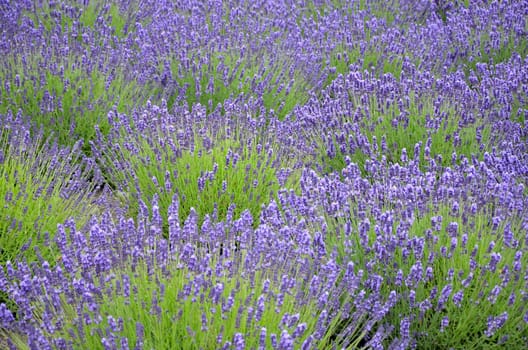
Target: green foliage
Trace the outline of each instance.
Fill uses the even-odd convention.
[[[197,72],[185,67],[182,63],[173,58],[168,58],[171,73],[180,88],[184,88],[184,97],[189,108],[198,103],[207,107],[208,112],[214,111],[217,107],[229,98],[235,98],[241,95],[261,100],[267,111],[274,110],[275,114],[279,119],[283,119],[294,107],[307,101],[309,87],[302,74],[298,69],[290,69],[294,63],[289,58],[280,56],[270,56],[262,52],[241,57],[239,52],[215,52],[211,53],[199,53],[189,58],[192,65],[197,66]],[[162,89],[156,89],[157,93],[168,101],[168,108],[172,108],[177,98],[181,98],[175,90],[169,97],[162,94],[167,93]],[[160,63],[159,70],[164,71],[164,67]]]
[[[32,135],[28,129],[15,127],[9,130],[7,121],[0,133],[0,195],[3,201],[0,213],[0,265],[4,266],[6,262],[19,260],[38,261],[38,255],[34,249],[37,247],[42,257],[53,265],[58,256],[51,244],[58,224],[71,217],[75,218],[79,224],[85,223],[90,215],[95,213],[94,208],[89,202],[95,187],[87,183],[89,167],[83,162],[79,151],[80,143],[76,143],[72,149],[59,149],[55,143],[49,139],[44,139],[42,133]],[[13,311],[17,307],[7,300],[4,292],[0,290],[0,302],[5,302]]]
[[[236,205],[233,214],[236,219],[243,210],[248,209],[253,216],[255,225],[258,223],[261,207],[275,197],[277,190],[281,187],[277,177],[280,168],[288,166],[287,162],[278,158],[273,143],[260,144],[255,137],[244,139],[232,137],[220,138],[212,142],[210,137],[194,134],[189,142],[178,138],[183,134],[183,130],[167,133],[159,129],[155,131],[138,133],[134,135],[121,134],[119,142],[121,144],[119,154],[106,149],[103,167],[120,192],[126,195],[122,198],[129,207],[132,218],[138,213],[139,199],[146,203],[152,200],[154,195],[158,193],[161,212],[166,213],[175,193],[180,197],[180,219],[181,223],[190,214],[191,208],[195,208],[201,224],[206,214],[216,213],[219,219],[224,219],[230,205]],[[296,186],[292,176],[286,186]],[[167,218],[164,216],[164,231],[167,232]]]
[[[79,20],[84,26],[95,30],[95,24],[98,17],[102,17],[109,23],[115,34],[118,38],[124,38],[127,33],[134,30],[135,26],[134,14],[137,12],[139,5],[137,1],[130,1],[125,5],[115,0],[111,1],[91,0],[86,7],[81,8],[81,12]]]
[[[309,98],[313,83],[298,62],[280,44],[276,54],[257,50],[244,55],[239,51],[212,51],[208,47],[187,53],[189,62],[179,62],[172,53],[158,60],[158,72],[163,73],[167,66],[176,83],[176,88],[156,83],[141,84],[130,76],[127,65],[111,63],[110,57],[101,58],[101,65],[84,65],[81,56],[98,57],[83,41],[81,32],[68,38],[68,46],[82,49],[65,55],[53,50],[53,62],[44,62],[45,50],[4,56],[0,70],[0,114],[19,113],[30,117],[34,125],[22,135],[4,127],[0,136],[0,197],[4,200],[0,218],[0,266],[9,260],[38,260],[34,247],[53,265],[60,257],[49,245],[58,224],[73,216],[82,227],[90,214],[104,210],[90,205],[96,184],[89,184],[90,169],[78,149],[90,154],[89,141],[96,139],[96,124],[104,137],[111,133],[107,112],[129,113],[149,98],[156,102],[167,98],[169,110],[183,102],[190,109],[200,104],[210,113],[230,98],[255,99],[281,120]],[[406,221],[397,217],[387,230],[400,231],[406,240],[395,245],[371,227],[368,234],[367,250],[359,235],[358,205],[350,203],[350,215],[325,216],[325,223],[309,228],[325,232],[325,246],[335,251],[338,265],[353,259],[357,266],[375,266],[374,272],[385,277],[381,293],[386,298],[393,289],[402,296],[386,320],[396,327],[404,316],[412,320],[411,334],[417,335],[418,349],[515,347],[526,342],[523,318],[527,255],[521,255],[523,270],[512,272],[516,252],[527,251],[522,244],[522,221],[508,217],[494,228],[491,205],[467,217],[452,211],[453,202],[435,203]],[[205,132],[196,126],[168,125],[147,130],[134,125],[111,135],[99,161],[128,215],[137,218],[141,206],[158,196],[164,235],[168,234],[167,210],[175,195],[180,200],[179,222],[196,212],[201,225],[208,214],[223,220],[232,213],[235,219],[246,209],[257,226],[262,206],[275,198],[281,185],[279,170],[293,166],[276,152],[279,146],[271,137],[245,136],[237,129],[234,136]],[[286,313],[300,313],[301,320],[308,323],[307,335],[313,331],[320,312],[312,302],[301,306],[293,294],[286,293],[281,313],[267,307],[260,322],[250,322],[236,328],[237,310],[247,303],[256,304],[265,279],[274,277],[269,271],[260,271],[250,278],[240,270],[208,282],[224,284],[223,298],[235,295],[233,310],[220,317],[221,310],[202,289],[204,302],[179,297],[182,289],[201,278],[175,261],[166,270],[149,268],[145,260],[136,265],[127,263],[114,270],[116,280],[126,275],[138,289],[129,299],[124,297],[112,286],[100,295],[101,315],[124,318],[124,327],[119,335],[128,339],[132,347],[137,341],[135,321],[144,324],[146,348],[217,348],[216,336],[232,341],[235,333],[243,332],[247,347],[257,347],[261,326],[280,337],[282,316]],[[412,160],[415,145],[421,145],[417,159],[420,170],[428,170],[431,158],[445,168],[462,157],[480,156],[491,147],[491,126],[482,120],[464,122],[455,101],[442,102],[436,112],[437,96],[409,94],[402,105],[374,97],[349,96],[364,115],[359,121],[345,115],[327,135],[310,134],[317,148],[316,161],[322,160],[322,173],[340,172],[346,165],[346,157],[359,166],[363,176],[368,178],[367,161],[385,159],[388,165],[401,162],[403,149]],[[323,3],[308,0],[302,15],[316,22],[334,10],[363,15],[365,51],[358,42],[337,44],[321,61],[321,70],[327,74],[323,89],[349,71],[350,63],[379,77],[388,74],[400,81],[403,56],[386,56],[384,45],[372,41],[366,22],[376,17],[389,26],[407,15],[423,25],[429,13],[409,15],[392,11],[400,2],[334,1]],[[462,55],[456,46],[437,57],[441,65],[451,57],[449,71],[463,70],[466,75],[478,74],[477,63],[496,65],[507,61],[517,52],[524,61],[528,50],[528,40],[504,28],[495,28],[502,38],[499,46],[491,47],[490,30],[471,29],[470,42],[464,42]],[[137,0],[126,9],[117,2],[89,1],[86,6],[73,5],[82,30],[96,34],[101,17],[119,41],[134,29]],[[99,349],[109,326],[108,317],[97,324],[78,319],[78,310],[63,300],[64,315],[56,314],[56,320],[71,325],[84,322],[86,339],[78,343],[75,332],[62,335],[78,346]],[[67,16],[53,17],[54,3],[42,2],[25,14],[37,27],[42,26],[50,34],[57,26],[70,34],[74,20]],[[454,289],[444,308],[433,305],[422,313],[407,299],[412,290],[418,302],[424,302],[436,287],[438,293],[450,282]],[[363,138],[370,147],[349,153],[340,151],[338,140],[346,124],[357,127],[356,139]],[[418,261],[431,269],[433,278],[413,286],[394,283],[399,269],[405,278]],[[505,310],[512,310],[500,333],[510,334],[508,339],[484,336],[489,314],[497,316]],[[339,313],[318,346],[323,349],[335,344],[337,333],[348,324],[341,310],[331,310]],[[512,120],[524,124],[522,98],[513,94]],[[375,244],[393,248],[384,264],[370,264],[377,260]],[[505,241],[504,230],[511,230],[521,246],[514,248]],[[359,327],[352,332],[357,347],[368,335]],[[425,239],[424,250],[419,254],[412,250],[412,240]],[[436,13],[446,25],[451,12],[440,6]],[[21,335],[10,334],[12,340],[21,348],[27,348]],[[502,257],[496,268],[489,268],[492,252]],[[453,293],[465,292],[460,307],[453,303]],[[295,173],[283,186],[298,190]],[[269,298],[275,299],[279,289],[275,278]],[[449,224],[458,224],[458,234],[450,237]],[[164,311],[160,316],[149,311],[156,303]],[[502,288],[496,300],[490,296],[495,285]],[[432,227],[432,218],[443,217],[439,228]],[[352,225],[353,236],[344,235],[344,225]],[[207,331],[201,331],[201,314],[207,319]],[[450,324],[442,331],[440,322],[448,315]],[[15,309],[2,291],[0,300]],[[422,57],[410,57],[418,69]],[[104,47],[95,34],[96,51]],[[453,4],[469,8],[469,0]],[[383,208],[389,212],[396,203],[387,203]],[[337,150],[331,157],[328,152],[330,144]],[[237,250],[237,262],[246,257]],[[248,316],[247,308],[240,316],[244,321]],[[86,304],[82,311],[93,317]],[[211,17],[207,14],[206,22],[212,29]],[[430,145],[430,155],[425,154],[426,143]],[[224,20],[228,20],[230,9],[226,8]],[[342,305],[354,302],[343,297]],[[437,66],[431,74],[441,75]],[[302,294],[301,281],[296,292]],[[433,263],[425,261],[434,254]],[[464,283],[471,273],[474,279]],[[404,30],[408,23],[399,23]]]
[[[76,144],[72,150],[66,149],[60,151],[52,141],[43,138],[42,134],[19,134],[3,129],[0,138],[0,152],[2,160],[0,164],[0,198],[5,199],[0,222],[0,244],[2,248],[0,259],[2,263],[22,257],[32,261],[37,261],[33,247],[38,245],[43,257],[53,261],[56,256],[52,249],[46,246],[46,239],[52,239],[57,225],[70,217],[78,218],[81,225],[91,213],[90,205],[85,204],[94,188],[90,187],[75,189],[87,176],[78,151],[80,143]]]
[[[251,282],[244,276],[229,277],[225,275],[215,279],[214,283],[221,283],[224,287],[221,300],[226,300],[230,295],[234,298],[231,310],[223,313],[221,304],[215,304],[205,286],[202,291],[204,298],[195,299],[191,296],[184,298],[178,295],[183,291],[185,285],[192,285],[192,275],[185,268],[177,270],[175,261],[170,274],[162,274],[158,268],[154,274],[149,274],[145,263],[141,263],[134,272],[127,268],[117,272],[117,276],[128,273],[132,285],[138,286],[137,292],[129,299],[118,293],[106,294],[101,301],[101,313],[116,318],[122,317],[124,321],[123,331],[114,335],[127,338],[131,347],[137,343],[136,322],[140,322],[145,330],[143,343],[146,348],[169,349],[213,349],[222,345],[217,343],[219,335],[224,342],[233,340],[236,333],[244,334],[247,347],[258,347],[260,331],[262,327],[266,328],[268,336],[266,342],[271,347],[270,334],[281,335],[280,321],[285,313],[301,313],[301,320],[309,323],[307,334],[313,330],[317,319],[313,317],[314,305],[305,305],[300,309],[296,308],[295,295],[287,294],[280,312],[276,312],[269,301],[260,321],[247,322],[248,312],[244,305],[256,306],[258,298],[262,293],[263,276],[255,276],[256,284],[255,288],[251,288]],[[94,330],[99,329],[104,332],[108,325],[108,319],[98,324],[85,324],[87,338],[73,341],[93,349],[103,349],[100,333]],[[73,307],[65,305],[69,310],[67,317],[70,323],[77,318],[77,312]],[[157,304],[162,310],[161,316],[149,311],[156,304],[155,297],[159,298]],[[240,315],[241,328],[237,328],[237,314],[240,309],[244,310]],[[268,295],[272,299],[279,286],[275,285]],[[204,330],[201,319],[202,314],[206,319],[206,327]],[[162,285],[166,286],[164,296],[160,290]],[[89,312],[86,306],[84,312]]]
[[[55,26],[59,25],[62,30],[71,28],[73,21],[72,17],[66,16],[60,16],[59,19],[52,17],[52,13],[56,8],[57,3],[51,2],[41,2],[37,5],[36,3],[32,10],[34,11],[24,11],[23,14],[26,18],[28,18],[32,21],[35,28],[38,28],[41,24],[45,29],[47,31],[51,31]]]
[[[395,104],[386,112],[394,118],[389,118],[378,112],[372,114],[373,119],[378,120],[373,129],[372,133],[368,133],[369,126],[364,129],[371,140],[374,135],[380,142],[385,137],[389,152],[384,153],[390,163],[399,162],[402,149],[406,149],[412,159],[412,153],[415,145],[422,142],[425,147],[424,141],[431,137],[431,157],[442,155],[442,166],[448,166],[451,161],[451,157],[454,152],[459,156],[463,155],[470,159],[472,154],[482,154],[481,145],[477,140],[477,129],[481,129],[482,139],[485,145],[490,132],[490,126],[478,122],[464,126],[455,109],[448,104],[438,113],[434,113],[433,103],[428,97],[420,99],[410,95],[411,102],[409,107],[405,112],[407,116],[401,116],[399,108]],[[428,166],[428,159],[423,155],[423,148],[420,157],[420,165],[423,170]]]
[[[375,77],[379,78],[386,74],[390,74],[399,81],[401,75],[403,58],[395,56],[387,57],[378,49],[372,48],[368,48],[362,56],[361,51],[358,44],[347,45],[339,44],[334,49],[329,55],[327,68],[331,70],[327,77],[323,87],[327,87],[340,75],[346,76],[349,72],[350,65],[360,63],[360,71],[366,71],[373,72]]]
[[[85,5],[79,2],[69,3],[69,9],[71,16],[64,15],[60,6],[63,5],[56,2],[41,2],[30,9],[23,12],[23,16],[30,19],[33,23],[34,27],[38,28],[41,24],[47,32],[51,31],[58,25],[64,33],[71,30],[75,20],[77,20],[83,26],[92,30],[96,30],[96,22],[99,17],[109,23],[114,30],[114,34],[119,38],[125,37],[125,26],[129,27],[129,30],[134,28],[135,24],[134,19],[134,15],[137,11],[138,7],[137,1],[129,1],[125,7],[116,0],[109,1],[95,0],[91,0]],[[80,40],[80,36],[76,39]]]
[[[451,72],[461,67],[468,77],[472,72],[478,74],[477,64],[481,63],[485,63],[490,65],[494,65],[508,62],[514,53],[518,53],[523,61],[526,58],[528,53],[528,41],[525,37],[519,38],[512,33],[501,33],[501,35],[505,35],[509,39],[504,42],[502,42],[498,48],[491,47],[490,36],[489,32],[481,32],[483,33],[472,35],[471,45],[475,46],[479,49],[470,58],[466,57],[459,59],[459,62],[452,67]]]

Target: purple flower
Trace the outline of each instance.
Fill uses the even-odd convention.
[[[444,257],[448,257],[447,254],[447,247],[443,246],[442,246],[440,251],[442,256]]]
[[[202,312],[201,317],[201,325],[202,323],[201,330],[202,332],[206,332],[208,329],[207,323],[208,324],[207,316],[205,312]]]
[[[301,348],[301,350],[310,350],[312,347],[312,343],[314,338],[313,335],[311,335],[306,338],[306,340],[302,343]],[[526,318],[528,319],[528,312]],[[528,324],[528,321],[527,322]]]
[[[260,332],[259,341],[259,350],[265,350],[266,348],[266,341],[267,331],[265,327],[262,327]]]
[[[107,318],[108,324],[112,332],[122,332],[123,320],[124,319],[120,318],[116,321],[110,314]]]
[[[513,233],[511,229],[511,225],[509,221],[505,226],[504,231],[504,242],[507,247],[513,247],[514,243]]]
[[[468,234],[466,233],[465,232],[462,236],[462,248],[466,248],[468,238]]]
[[[318,276],[316,275],[314,275],[311,280],[310,285],[310,295],[315,296],[319,294],[320,282],[320,280]],[[353,267],[352,265],[352,269],[347,269],[347,274],[349,270],[352,274],[353,276]]]
[[[120,341],[121,347],[121,349],[126,350],[128,350],[129,349],[128,338],[124,337],[122,337]]]
[[[447,284],[442,290],[440,294],[440,296],[438,300],[437,309],[440,310],[444,308],[446,302],[447,302],[450,295],[452,291],[452,286],[451,284]]]
[[[144,326],[139,322],[137,322],[136,325],[136,343],[135,350],[140,350],[143,348]]]
[[[432,281],[434,277],[433,270],[433,269],[431,266],[427,266],[425,276],[426,281]]]
[[[278,344],[277,343],[277,335],[274,333],[273,332],[270,336],[270,338],[272,345],[273,348],[277,348]]]
[[[224,287],[223,283],[217,283],[211,291],[211,298],[214,304],[218,304],[220,301],[222,296],[223,290],[224,292]]]
[[[508,300],[508,305],[511,306],[515,303],[516,297],[516,296],[515,292],[512,292],[509,297]]]
[[[458,307],[462,306],[461,305],[462,299],[463,301],[464,292],[465,291],[461,290],[457,292],[453,295],[453,303]]]
[[[327,291],[325,291],[319,296],[318,301],[318,305],[321,309],[322,308],[327,304],[329,296],[329,292]]]
[[[450,250],[451,254],[456,248],[458,243],[458,239],[456,237],[452,237],[451,239]]]
[[[521,258],[523,253],[520,250],[515,253],[515,254],[513,266],[513,270],[518,272],[519,271],[521,270]]]
[[[278,349],[279,348],[281,350],[293,350],[294,348],[294,343],[293,339],[289,334],[287,330],[283,330],[281,334],[279,345]]]
[[[400,335],[403,341],[404,340],[405,341],[410,339],[410,329],[411,323],[409,318],[408,317],[404,317],[400,322]]]
[[[502,289],[499,285],[496,285],[491,291],[489,295],[487,300],[491,302],[491,304],[495,304],[496,300]]]
[[[11,329],[12,325],[12,324],[15,320],[15,319],[12,313],[6,306],[3,302],[0,305],[0,324],[3,328],[10,329]]]
[[[409,295],[409,303],[411,307],[411,308],[415,306],[416,300],[416,294],[415,290],[410,290]]]
[[[450,236],[450,237],[454,238],[458,236],[458,223],[456,222],[452,222],[448,224],[447,231]]]
[[[497,265],[500,262],[501,258],[502,258],[500,253],[497,253],[493,252],[491,254],[489,263],[487,267],[489,271],[494,272],[496,271]]]
[[[108,338],[104,337],[101,340],[102,343],[105,349],[106,350],[111,350],[116,349],[116,345],[114,340],[113,337]]]
[[[244,350],[245,348],[245,343],[243,335],[240,333],[236,333],[234,336],[233,343],[235,347],[236,350]]]
[[[307,328],[307,324],[305,323],[300,323],[302,324],[298,324],[295,330],[292,335],[292,339],[293,337],[294,339],[302,337],[302,336],[305,332]]]
[[[400,269],[399,269],[395,277],[394,284],[397,286],[401,286],[403,281],[403,271]]]
[[[328,321],[327,319],[328,317],[328,312],[325,308],[319,316],[316,326],[316,330],[314,335],[315,339],[321,339],[324,335],[326,332],[326,325]]]
[[[496,332],[498,330],[505,324],[508,319],[508,314],[507,312],[503,312],[503,313],[496,317],[492,316],[489,316],[487,322],[487,328],[485,332],[484,332],[487,337],[492,337]]]
[[[263,288],[262,292],[263,294],[267,294],[269,292],[270,280],[268,279],[266,279],[263,284]]]
[[[410,272],[405,282],[408,287],[414,287],[418,285],[421,280],[422,282],[423,276],[423,268],[421,262],[422,261],[418,261],[411,267]]]
[[[449,324],[449,320],[448,316],[444,316],[441,321],[440,332],[444,332],[446,328],[447,328]]]

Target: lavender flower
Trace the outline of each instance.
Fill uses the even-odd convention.
[[[15,319],[12,313],[6,306],[4,303],[0,303],[0,320],[2,327],[6,329],[10,329],[11,328],[11,324],[15,321]]]
[[[312,347],[313,337],[311,334],[310,336],[306,338],[306,340],[302,343],[301,348],[303,350],[310,350]]]
[[[273,332],[270,336],[271,343],[273,347],[273,348],[277,348],[278,347],[277,340],[277,335],[274,333]]]
[[[262,327],[260,332],[259,341],[259,350],[262,350],[266,348],[266,341],[267,331],[265,327]]]
[[[451,295],[452,290],[452,286],[451,284],[447,284],[442,290],[440,294],[440,296],[438,300],[437,309],[440,310],[444,308],[446,303],[447,302],[450,295]]]
[[[410,340],[410,329],[411,323],[409,318],[405,317],[400,322],[400,336],[404,342]]]
[[[243,335],[240,333],[236,333],[234,337],[233,342],[234,345],[236,350],[241,350],[245,349],[245,343]]]
[[[463,301],[464,294],[463,290],[461,290],[457,292],[453,295],[453,303],[458,307],[462,306],[461,305],[462,299]]]
[[[448,316],[444,316],[441,321],[440,331],[443,332],[444,332],[446,328],[447,328],[449,324],[449,320]]]
[[[504,312],[498,316],[494,317],[495,316],[489,316],[487,322],[487,328],[484,333],[488,337],[492,337],[496,332],[498,330],[505,324],[508,319],[508,312]]]
[[[496,301],[501,291],[501,287],[498,285],[496,285],[490,292],[488,298],[488,302],[489,300],[491,304],[495,304]]]
[[[283,330],[281,334],[279,345],[278,349],[290,350],[294,349],[294,343],[293,339],[289,334],[287,330]]]

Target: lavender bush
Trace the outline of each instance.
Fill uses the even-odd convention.
[[[109,3],[100,0],[59,2],[4,1],[0,6],[0,258],[0,348],[21,349],[523,349],[528,347],[528,73],[526,1],[265,1],[191,2],[122,0]]]
[[[138,88],[138,83],[126,77],[126,65],[122,63],[125,55],[118,46],[111,44],[110,31],[103,40],[104,28],[111,28],[105,24],[111,18],[117,7],[101,8],[97,13],[90,4],[83,12],[82,7],[56,3],[44,4],[35,8],[29,3],[24,2],[5,6],[19,7],[18,17],[9,17],[4,27],[9,30],[16,26],[14,37],[8,40],[2,51],[3,58],[0,76],[2,83],[0,101],[0,112],[5,113],[9,111],[15,114],[20,108],[24,115],[31,116],[35,126],[44,128],[45,136],[54,134],[60,144],[71,146],[79,139],[84,140],[85,153],[89,150],[88,143],[94,136],[94,125],[98,124],[103,131],[109,128],[104,116],[106,111],[114,105],[122,111],[126,111],[134,104],[141,100],[141,92]],[[99,18],[94,27],[87,24],[95,21],[95,17]]]
[[[49,247],[58,224],[73,216],[79,224],[85,223],[96,208],[92,205],[95,188],[89,181],[90,173],[93,175],[94,164],[84,158],[80,151],[82,140],[72,148],[60,148],[54,140],[44,139],[42,131],[38,133],[31,133],[29,124],[19,115],[0,115],[3,127],[0,134],[0,157],[2,182],[0,188],[0,194],[3,199],[2,219],[0,226],[2,234],[0,238],[2,248],[0,258],[3,265],[6,261],[16,259],[17,255],[21,254],[33,261],[37,260],[32,247],[39,246],[43,255],[48,259],[54,260],[57,256],[56,250]]]
[[[162,213],[164,231],[167,235],[167,210],[174,195],[178,195],[181,203],[179,220],[183,222],[190,212],[192,206],[197,211],[199,225],[203,220],[205,215],[209,214],[216,218],[224,219],[227,213],[237,218],[243,210],[248,209],[256,220],[259,216],[261,207],[274,198],[280,186],[295,185],[291,161],[278,150],[280,146],[274,139],[271,128],[260,125],[260,134],[248,133],[246,128],[254,128],[259,122],[252,119],[244,120],[234,120],[226,117],[217,112],[208,115],[205,108],[199,104],[195,104],[191,113],[183,111],[177,115],[169,115],[166,104],[161,107],[149,103],[143,111],[133,116],[131,123],[113,112],[109,114],[113,127],[107,140],[99,138],[93,153],[100,157],[102,170],[121,195],[122,205],[129,207],[129,215],[137,216],[140,201],[149,201],[158,194]],[[230,114],[230,108],[227,104],[225,108]]]

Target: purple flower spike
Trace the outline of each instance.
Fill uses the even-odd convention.
[[[312,348],[312,343],[314,339],[314,338],[311,334],[310,336],[306,338],[306,340],[302,343],[301,348],[301,350],[311,350]]]
[[[262,327],[260,332],[259,341],[259,350],[265,350],[266,348],[266,343],[267,331],[265,327]]]
[[[12,324],[15,320],[15,319],[12,313],[6,306],[3,302],[1,305],[0,303],[0,324],[3,328],[7,329],[11,329],[12,325]]]
[[[447,328],[449,324],[449,320],[448,316],[444,316],[441,321],[440,332],[444,332],[446,328]]]
[[[460,307],[464,296],[464,292],[465,291],[461,290],[457,292],[453,295],[453,303],[458,307]]]
[[[243,335],[240,333],[236,333],[234,337],[233,342],[234,345],[236,350],[244,350],[245,348],[245,343]]]
[[[136,325],[136,343],[135,350],[139,350],[143,349],[144,329],[143,325],[139,322],[137,322]]]
[[[484,334],[488,337],[492,337],[496,332],[498,330],[505,324],[508,319],[508,312],[504,312],[497,317],[491,316],[488,317],[486,332],[485,330]]]
[[[447,284],[442,290],[439,297],[437,307],[438,310],[442,310],[445,306],[446,302],[447,302],[452,291],[452,286],[451,284]]]
[[[276,349],[278,345],[277,340],[277,335],[274,333],[273,332],[270,336],[270,338],[272,345],[273,348]]]
[[[294,348],[294,343],[293,339],[289,334],[287,330],[283,330],[281,334],[279,345],[278,349],[283,350],[293,350]]]
[[[409,318],[408,317],[404,317],[400,322],[400,336],[404,342],[410,340],[410,329],[411,323]]]

